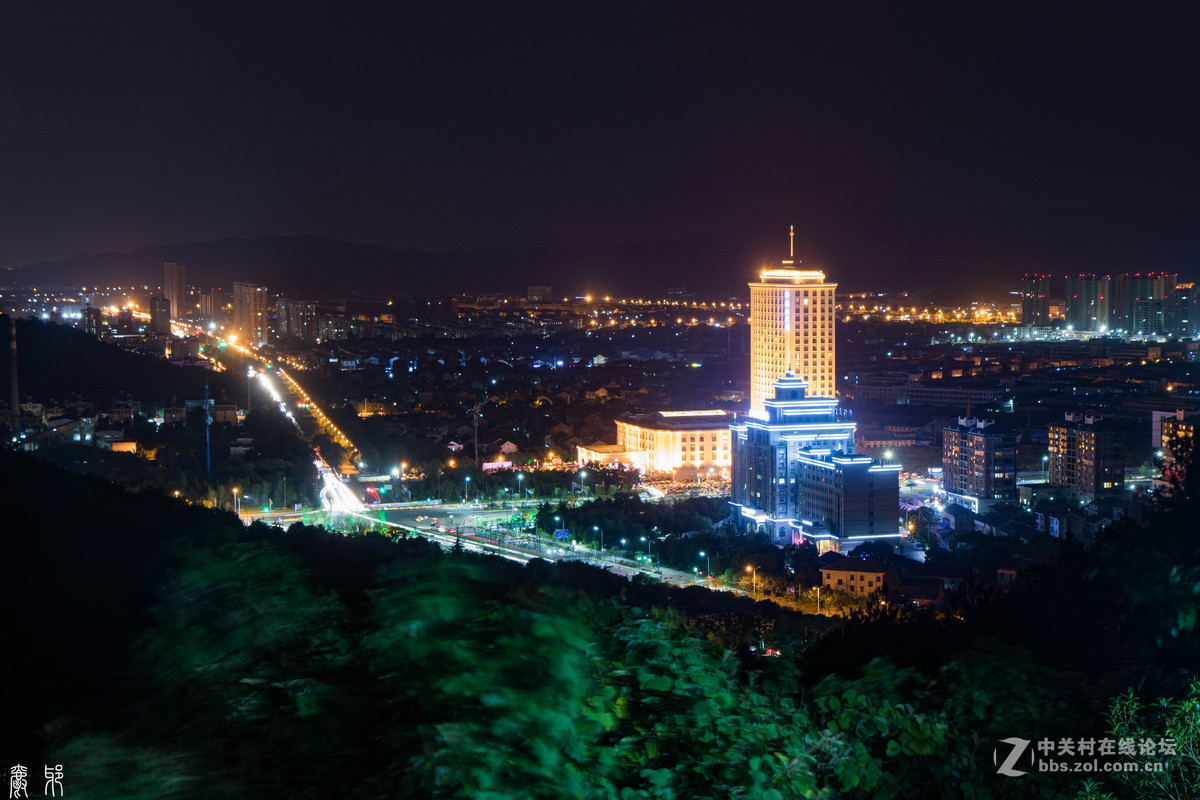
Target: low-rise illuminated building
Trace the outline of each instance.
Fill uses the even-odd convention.
[[[607,466],[622,464],[653,473],[671,473],[682,478],[691,478],[707,473],[726,474],[731,464],[731,443],[730,424],[734,417],[731,412],[720,410],[696,410],[692,411],[668,411],[637,415],[626,414],[616,419],[617,443],[611,445],[598,443],[579,447],[577,459],[581,466],[592,462]]]
[[[848,557],[821,568],[822,585],[825,589],[845,592],[856,597],[865,597],[883,589],[889,568],[874,559],[866,558],[852,558]]]

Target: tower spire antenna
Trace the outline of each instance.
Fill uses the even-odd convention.
[[[789,225],[789,257],[794,259],[794,225]]]

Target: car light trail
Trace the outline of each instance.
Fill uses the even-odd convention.
[[[320,498],[324,509],[331,514],[358,514],[365,511],[366,507],[342,481],[338,475],[322,459],[317,459],[313,462],[325,483],[320,492]]]

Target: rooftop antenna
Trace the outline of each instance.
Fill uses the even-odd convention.
[[[794,258],[794,225],[789,225],[789,258]]]

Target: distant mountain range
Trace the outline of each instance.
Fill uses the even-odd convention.
[[[161,284],[166,260],[186,263],[188,283],[199,286],[226,286],[239,279],[262,283],[275,290],[313,295],[363,294],[438,295],[466,292],[523,292],[529,284],[548,284],[559,294],[660,296],[679,286],[703,295],[745,296],[747,283],[759,266],[787,257],[787,220],[735,220],[732,211],[730,222],[720,228],[672,241],[517,251],[491,248],[434,252],[357,244],[317,235],[279,236],[145,247],[134,252],[78,256],[64,261],[37,263],[0,273],[5,284],[55,286]],[[803,265],[823,269],[847,291],[918,289],[941,300],[998,299],[1019,287],[1021,273],[1174,271],[1185,281],[1200,277],[1200,218],[1184,210],[1141,207],[1099,207],[1073,210],[869,209],[806,212],[795,219],[797,254]]]

